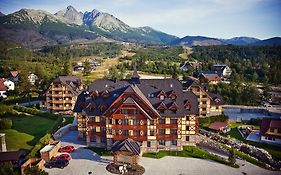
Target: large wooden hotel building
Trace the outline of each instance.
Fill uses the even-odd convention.
[[[160,150],[182,150],[184,145],[192,145],[196,142],[198,130],[198,115],[199,111],[197,97],[193,92],[188,91],[184,92],[182,84],[177,79],[141,79],[135,69],[131,79],[116,81],[108,80],[96,80],[90,85],[88,91],[81,93],[78,97],[74,110],[77,114],[78,122],[78,137],[86,141],[89,146],[101,147],[111,149],[112,145],[117,141],[121,141],[129,138],[141,143],[141,152],[156,152]]]

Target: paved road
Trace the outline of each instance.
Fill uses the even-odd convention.
[[[242,160],[237,160],[237,162],[241,167],[237,169],[218,163],[208,160],[193,158],[171,157],[170,156],[159,159],[141,158],[139,164],[145,167],[145,175],[213,175],[242,175],[246,173],[248,175],[276,175],[281,174],[280,172],[274,172],[266,170],[249,163]],[[71,160],[69,165],[63,169],[53,168],[55,169],[46,169],[49,175],[88,175],[91,171],[93,175],[110,175],[111,173],[107,172],[105,168],[108,163],[112,161],[112,157],[101,157],[95,153],[89,150],[82,147],[85,147],[85,143],[77,140],[77,132],[70,132],[62,137],[61,140],[63,145],[71,144],[78,148],[71,155],[73,159]]]

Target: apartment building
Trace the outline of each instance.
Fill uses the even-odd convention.
[[[80,93],[82,91],[83,87],[81,80],[77,77],[73,76],[60,76],[54,80],[43,94],[43,96],[42,100],[40,104],[40,108],[52,112],[67,112],[71,113],[74,108],[75,103],[77,99],[77,97]]]
[[[193,145],[196,143],[198,130],[198,107],[196,95],[190,91],[183,92],[183,86],[177,79],[141,79],[135,69],[131,79],[117,81],[107,80],[96,80],[90,85],[88,90],[80,94],[77,100],[74,110],[78,115],[78,135],[79,139],[85,140],[89,146],[101,147],[111,149],[112,145],[118,141],[122,141],[129,138],[140,143],[142,152],[156,152],[160,150],[182,150],[184,145]]]
[[[222,109],[223,101],[222,97],[218,94],[208,92],[208,87],[204,85],[202,85],[198,82],[194,80],[189,80],[185,83],[183,84],[183,88],[184,92],[188,92],[189,91],[194,93],[197,97],[199,109],[199,115],[204,117],[205,116],[219,115],[222,114],[223,110]]]

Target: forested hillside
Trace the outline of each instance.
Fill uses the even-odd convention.
[[[195,47],[191,56],[193,58],[203,62],[203,70],[210,70],[211,66],[217,63],[224,63],[230,66],[234,74],[239,74],[240,78],[240,81],[246,80],[247,81],[256,81],[266,83],[281,84],[281,71],[280,67],[281,63],[281,46],[207,46],[205,47]]]

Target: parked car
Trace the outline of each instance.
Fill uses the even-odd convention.
[[[55,160],[51,159],[51,160],[45,163],[44,166],[47,168],[51,168],[49,169],[54,168],[56,167],[57,168],[62,168],[66,167],[69,163],[69,162],[68,160],[58,159],[60,160]]]
[[[71,160],[71,156],[68,154],[62,154],[58,156],[52,158],[51,160],[66,160],[70,161]]]
[[[76,149],[72,146],[64,146],[66,147],[61,147],[59,150],[59,152],[65,152],[69,153],[74,151]]]

